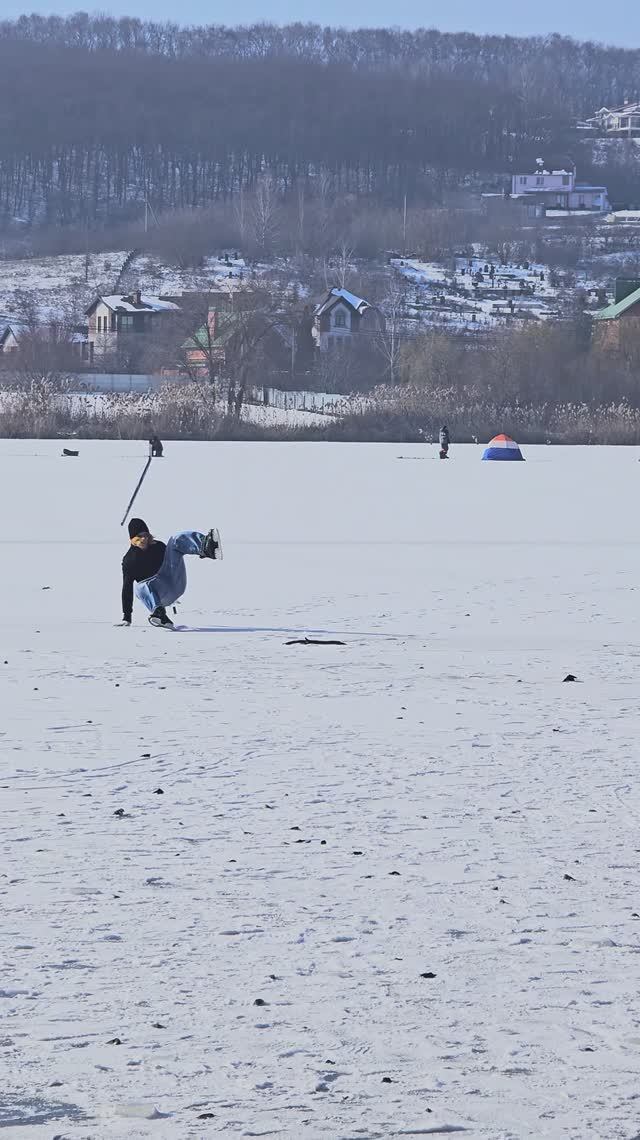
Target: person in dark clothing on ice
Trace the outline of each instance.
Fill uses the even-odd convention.
[[[150,457],[163,457],[163,443],[155,433],[149,440],[150,453]]]
[[[130,546],[122,561],[123,582],[122,593],[123,626],[131,626],[134,593],[150,613],[149,622],[153,625],[173,629],[173,624],[166,612],[166,606],[173,604],[185,593],[187,583],[184,556],[190,555],[219,560],[222,556],[220,540],[217,530],[213,529],[206,534],[194,531],[183,531],[169,538],[166,544],[152,536],[145,521],[136,517],[128,523]]]
[[[448,457],[448,452],[450,444],[450,435],[447,426],[443,426],[440,431],[439,435],[440,453],[440,458],[444,459]]]

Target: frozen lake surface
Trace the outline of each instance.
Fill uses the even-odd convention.
[[[137,607],[132,629],[120,629],[120,561],[127,543],[119,521],[146,459],[143,443],[79,441],[79,458],[63,460],[59,441],[0,441],[3,609],[1,652],[0,1015],[0,1136],[73,1140],[188,1140],[216,1135],[348,1140],[458,1132],[471,1140],[631,1140],[639,1134],[640,948],[638,745],[640,524],[636,505],[640,470],[636,449],[525,448],[525,464],[481,464],[481,448],[452,446],[452,459],[439,463],[434,446],[305,444],[167,444],[164,460],[154,462],[135,507],[159,538],[186,527],[221,527],[225,562],[188,561],[189,587],[174,635],[152,629]],[[286,646],[287,641],[315,632],[345,646]]]

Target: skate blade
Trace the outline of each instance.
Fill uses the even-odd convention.
[[[223,560],[223,551],[219,529],[213,527],[211,533],[214,539],[217,544],[217,548],[215,554],[215,560],[219,561]]]
[[[217,528],[212,528],[206,535],[207,540],[210,536],[216,544],[216,549],[214,555],[209,555],[202,552],[199,557],[202,559],[207,558],[211,560],[221,561],[223,558],[222,545],[219,532]]]

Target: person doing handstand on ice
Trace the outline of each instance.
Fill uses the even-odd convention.
[[[185,592],[187,583],[184,559],[185,555],[196,555],[202,558],[221,559],[222,555],[219,533],[215,528],[205,534],[195,531],[183,531],[169,538],[166,544],[154,538],[144,520],[134,517],[128,524],[130,546],[122,561],[123,582],[122,593],[123,626],[131,626],[134,593],[150,613],[148,620],[152,625],[173,629],[173,624],[166,612],[166,607],[176,602]]]

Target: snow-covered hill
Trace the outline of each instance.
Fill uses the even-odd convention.
[[[112,291],[119,273],[127,257],[127,250],[88,255],[74,254],[0,260],[0,313],[15,313],[20,311],[20,294],[35,292],[41,313],[56,315],[73,308],[79,322],[83,317],[83,309],[99,290]],[[147,255],[139,255],[132,263],[127,280],[135,282],[143,292],[169,294],[198,291],[237,289],[247,275],[247,268],[242,258],[220,256],[207,258],[201,269],[180,269]]]
[[[452,258],[448,265],[441,262],[426,262],[415,258],[393,259],[391,263],[398,275],[409,287],[404,306],[408,327],[431,326],[447,331],[468,330],[486,330],[503,326],[506,320],[522,322],[557,318],[566,304],[566,294],[562,303],[560,282],[547,265],[535,263],[502,263],[480,256]]]

